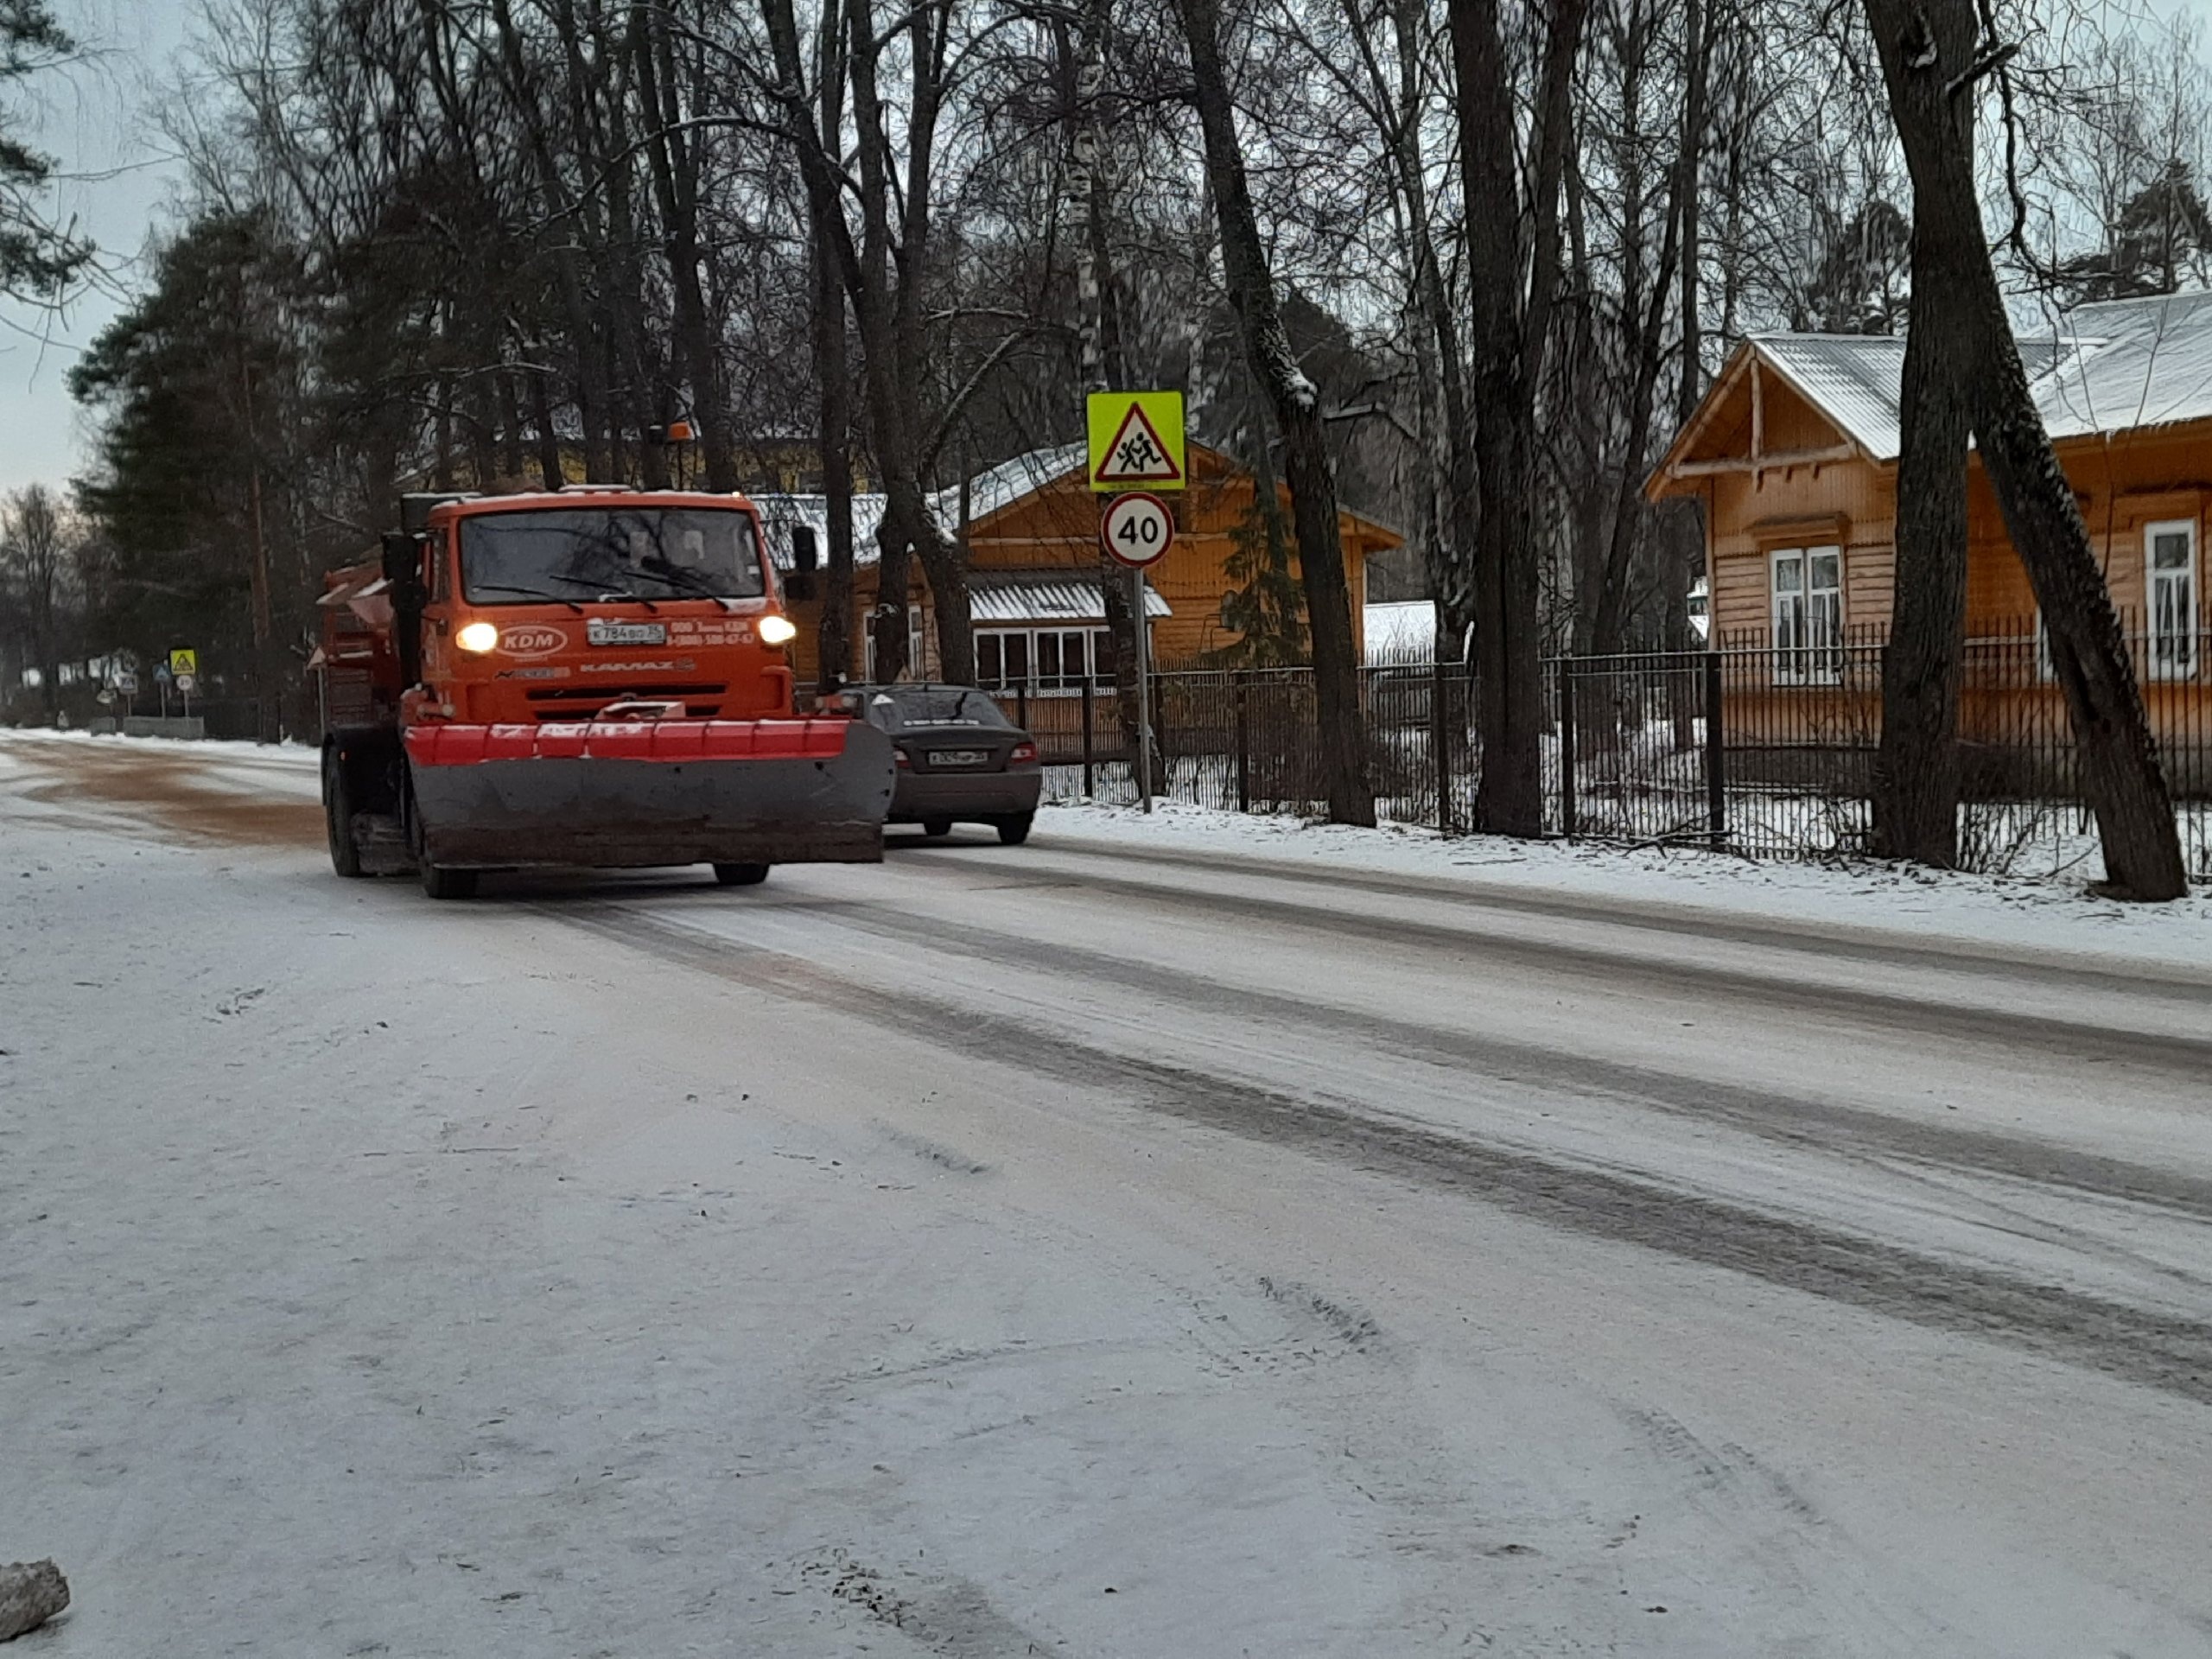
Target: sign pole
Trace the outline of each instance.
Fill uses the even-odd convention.
[[[1141,808],[1147,816],[1153,812],[1153,763],[1154,742],[1148,618],[1147,614],[1147,581],[1143,568],[1132,569],[1133,608],[1139,709],[1140,759],[1140,791]]]

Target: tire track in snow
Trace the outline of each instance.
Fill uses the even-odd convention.
[[[2212,973],[2184,963],[2157,975],[2109,966],[2086,954],[2065,954],[2064,961],[2043,961],[2001,952],[2001,947],[1961,940],[1937,944],[1906,944],[1833,924],[1789,923],[1695,906],[1510,887],[1477,880],[1409,876],[1323,864],[1141,846],[1054,834],[1032,838],[1024,864],[1052,855],[1286,881],[1326,889],[1362,891],[1475,912],[1502,912],[1663,934],[1702,942],[1719,941],[1880,964],[1957,971],[2074,991],[2085,988],[2171,996],[2177,988],[2212,993]],[[982,865],[974,848],[924,842],[905,849],[929,861]]]
[[[1319,1096],[1296,1096],[1191,1068],[1128,1056],[913,988],[893,997],[849,997],[849,982],[804,959],[609,903],[537,906],[548,918],[760,992],[819,1005],[827,997],[860,1020],[929,1045],[1071,1085],[1126,1091],[1138,1105],[1249,1141],[1312,1154],[1425,1186],[1458,1192],[1546,1225],[1738,1274],[1945,1332],[1975,1336],[2212,1406],[2212,1323],[2180,1319],[1649,1182],[1446,1132],[1365,1104]]]
[[[1469,960],[1494,961],[1552,972],[1578,973],[1617,988],[1639,976],[1671,993],[1694,988],[1730,997],[1756,997],[1764,1009],[1802,1012],[1831,1021],[1855,1014],[1885,1030],[1899,1030],[2162,1071],[2196,1080],[2212,1074],[2212,1037],[1944,1003],[1926,996],[1824,982],[1795,982],[1770,973],[1612,953],[1593,945],[1487,934],[1468,928],[1394,917],[1376,917],[1287,899],[1213,893],[1129,879],[1069,874],[1058,883],[1071,892],[1129,897],[1173,908],[1363,939]],[[2212,992],[2196,996],[2184,985],[2180,999],[2212,1031]],[[971,876],[973,871],[947,863],[938,868],[945,875]]]
[[[1926,1123],[1847,1104],[1751,1089],[1588,1055],[1570,1048],[1497,1038],[1279,993],[1245,988],[1178,969],[1024,934],[914,915],[881,904],[855,903],[838,909],[837,925],[974,960],[1012,964],[1117,985],[1159,1004],[1337,1035],[1399,1058],[1478,1070],[1490,1080],[1610,1096],[1697,1121],[1721,1123],[1792,1147],[1930,1164],[1974,1175],[1994,1175],[2133,1203],[2149,1203],[2212,1221],[2212,1181],[2042,1141]]]

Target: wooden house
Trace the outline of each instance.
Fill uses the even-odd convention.
[[[1097,685],[1110,680],[1097,530],[1102,499],[1088,488],[1084,444],[1037,449],[999,465],[931,499],[938,522],[967,545],[979,679],[986,687],[1035,696],[1075,695],[1087,676]],[[1255,480],[1220,452],[1193,442],[1188,447],[1191,486],[1168,497],[1179,524],[1173,550],[1146,574],[1153,658],[1162,668],[1198,664],[1239,639],[1223,620],[1224,599],[1239,586],[1230,572],[1239,539],[1254,534]],[[799,683],[814,683],[819,601],[804,575],[817,563],[828,539],[823,500],[819,495],[754,495],[801,633],[791,648]],[[1402,544],[1396,531],[1347,509],[1339,518],[1356,633],[1360,626],[1367,556]],[[881,496],[863,493],[855,498],[855,616],[866,616],[878,597],[875,531],[884,513]],[[910,677],[927,678],[938,671],[934,606],[916,560],[908,592]],[[870,677],[872,645],[856,639],[851,676]],[[1288,531],[1288,494],[1278,486]]]
[[[1778,742],[1866,740],[1878,715],[1879,646],[1891,618],[1904,340],[1896,338],[1783,334],[1753,337],[1738,346],[1646,485],[1651,499],[1695,499],[1704,510],[1709,639],[1726,654],[1731,724],[1771,733]],[[2212,729],[2212,613],[2206,602],[2205,543],[2212,503],[2212,293],[2088,304],[2070,314],[2056,333],[2019,339],[2033,393],[2077,499],[2131,639],[2152,717],[2179,783],[2204,772]],[[2046,741],[2063,732],[2065,715],[2049,671],[2034,596],[1978,461],[1970,462],[1966,739],[1988,746]]]

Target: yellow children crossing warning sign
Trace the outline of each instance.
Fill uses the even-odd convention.
[[[169,668],[173,675],[190,675],[197,673],[196,649],[173,649],[169,653]]]
[[[1087,404],[1090,486],[1096,493],[1123,489],[1179,490],[1186,486],[1186,474],[1183,396],[1179,391],[1091,392]]]

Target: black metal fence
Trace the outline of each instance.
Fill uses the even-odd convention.
[[[1885,644],[1878,634],[1853,634],[1808,645],[1730,638],[1709,651],[1552,658],[1544,664],[1543,773],[1548,829],[1563,836],[1642,845],[1695,847],[1759,858],[1819,859],[1859,854],[1869,847]],[[2031,623],[1968,642],[1961,695],[1961,864],[1987,873],[2058,872],[2094,861],[2096,831],[2082,797],[2070,725],[2040,636]],[[1222,810],[1318,815],[1324,810],[1310,670],[1160,671],[1151,683],[1159,794]],[[1459,667],[1419,663],[1360,671],[1378,814],[1389,820],[1459,831],[1471,825],[1481,758],[1471,681]],[[2130,639],[2192,873],[2212,879],[2212,633],[2134,627]],[[1136,770],[1110,690],[1007,691],[1002,705],[1035,735],[1048,768],[1048,798],[1134,802]]]

